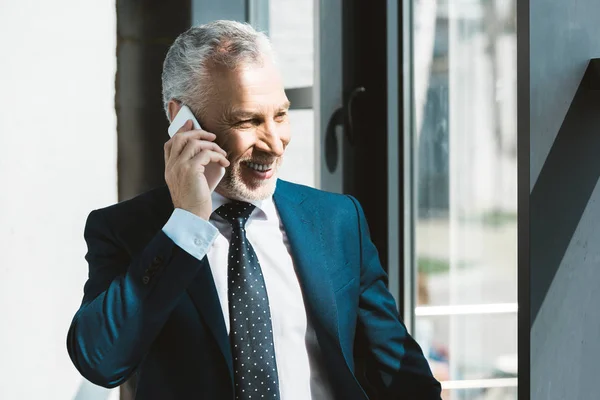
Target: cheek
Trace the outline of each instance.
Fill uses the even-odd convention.
[[[230,161],[237,159],[249,152],[252,146],[253,142],[247,138],[245,138],[241,135],[231,135],[223,144],[223,149],[228,152]]]

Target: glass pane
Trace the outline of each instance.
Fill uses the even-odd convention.
[[[279,177],[286,180],[314,187],[316,175],[315,161],[315,149],[314,114],[313,110],[289,110],[289,116],[291,127],[291,140],[285,152],[284,159],[280,172]]]
[[[280,0],[269,2],[270,36],[278,60],[279,68],[283,75],[284,84],[286,88],[306,87],[313,85],[314,43],[313,16],[313,0]],[[280,178],[314,187],[316,179],[315,156],[315,126],[313,110],[290,110],[289,115],[292,133],[292,139],[286,150],[284,161],[280,173]]]
[[[416,331],[417,340],[424,343],[433,338],[447,345],[450,380],[489,379],[497,357],[516,357],[517,245],[516,58],[516,0],[415,0],[413,10],[413,65],[414,73],[413,112],[414,128],[413,133],[416,204],[415,227],[415,252],[417,279],[417,302],[416,325],[430,325]],[[484,398],[471,389],[456,389],[452,398]],[[501,310],[507,314],[457,316],[472,311],[474,307],[483,313]]]
[[[415,335],[425,355],[430,363],[433,373],[439,381],[486,380],[493,380],[517,377],[517,323],[516,314],[512,313],[491,315],[481,314],[474,315],[430,316],[418,316],[416,320]]]
[[[269,2],[269,11],[270,25],[269,32],[273,46],[278,57],[279,65],[283,75],[285,88],[305,87],[313,85],[313,55],[314,45],[313,38],[314,34],[313,25],[313,0],[278,0]]]
[[[416,181],[417,200],[416,249],[418,271],[428,292],[430,305],[516,302],[516,211],[517,207],[516,142],[516,63],[515,0],[453,0],[437,1],[421,0],[415,2],[414,49],[415,90],[414,94]]]
[[[517,386],[509,386],[507,387],[477,388],[461,389],[444,390],[442,396],[442,400],[512,400],[517,398]]]

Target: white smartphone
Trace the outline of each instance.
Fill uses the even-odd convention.
[[[168,128],[168,132],[171,138],[185,124],[187,120],[192,120],[193,125],[193,129],[201,129],[200,125],[188,106],[183,105],[176,115]],[[213,192],[225,174],[225,168],[217,163],[211,162],[206,166],[205,175],[211,192]]]

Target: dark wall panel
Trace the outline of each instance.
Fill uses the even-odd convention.
[[[343,101],[345,105],[344,176],[343,182],[344,192],[353,195],[361,202],[369,225],[372,239],[378,250],[381,263],[387,270],[388,223],[387,200],[387,48],[386,2],[367,2],[360,0],[344,1],[343,14]]]
[[[169,47],[179,34],[189,28],[191,19],[191,0],[174,0],[167,2],[154,0],[141,2],[132,0],[117,0],[117,50],[116,103],[118,142],[118,191],[120,200],[124,200],[164,183],[163,145],[169,138],[167,132],[168,122],[163,111],[161,96],[161,80],[162,64]]]

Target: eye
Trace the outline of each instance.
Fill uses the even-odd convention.
[[[235,124],[236,127],[243,128],[249,128],[255,126],[260,125],[260,121],[258,119],[254,118],[252,119],[247,119],[239,121]]]
[[[287,111],[282,111],[277,114],[276,113],[275,120],[278,122],[286,121],[284,120],[286,119],[288,114]]]

